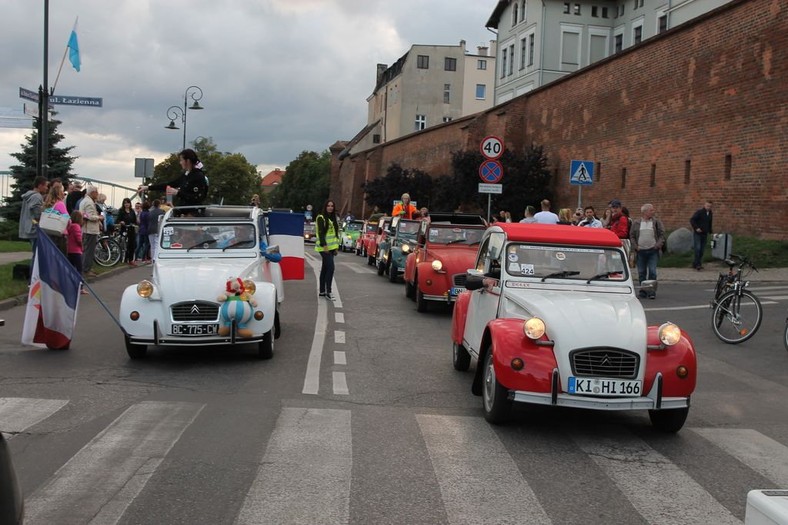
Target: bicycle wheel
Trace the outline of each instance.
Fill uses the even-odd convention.
[[[103,237],[98,240],[95,250],[94,257],[94,261],[99,265],[105,267],[110,267],[115,265],[120,261],[121,255],[121,249],[117,242],[113,239],[108,237]]]
[[[760,302],[751,292],[744,290],[739,292],[733,290],[724,294],[715,305],[712,318],[712,327],[716,336],[725,343],[736,344],[746,341],[754,335],[761,325],[763,311]]]

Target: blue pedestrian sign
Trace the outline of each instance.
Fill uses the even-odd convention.
[[[503,168],[500,162],[493,160],[486,160],[480,165],[479,172],[481,180],[485,183],[499,183],[503,176]]]
[[[572,160],[570,168],[570,184],[577,185],[592,185],[593,181],[594,162],[587,160]]]

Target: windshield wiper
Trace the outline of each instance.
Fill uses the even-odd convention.
[[[591,281],[601,279],[606,279],[613,275],[623,273],[620,271],[608,271],[610,272],[601,273],[590,278],[586,281],[586,284],[589,284]]]
[[[233,248],[233,247],[249,243],[254,243],[254,241],[249,239],[245,240],[243,240],[237,241],[224,247],[221,252],[223,252],[229,248]],[[250,247],[252,246],[247,246]]]
[[[463,242],[466,240],[464,239],[455,239],[445,243],[448,245],[456,243]]]
[[[196,248],[205,244],[214,244],[217,242],[216,239],[206,239],[202,241],[197,243],[190,247],[186,250],[187,252],[194,248]]]
[[[571,276],[577,275],[581,272],[577,271],[560,271],[562,272],[557,272],[544,276],[541,281],[542,282],[549,278],[565,278]]]

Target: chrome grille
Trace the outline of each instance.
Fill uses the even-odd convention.
[[[172,321],[216,321],[218,318],[219,308],[219,304],[202,301],[192,301],[188,302],[184,302],[171,305]]]
[[[467,276],[464,272],[460,274],[454,274],[452,277],[453,286],[460,287],[464,287],[466,286],[466,282]]]
[[[640,356],[632,352],[610,348],[593,348],[573,351],[570,355],[572,369],[575,376],[590,376],[616,378],[635,378],[638,372]]]

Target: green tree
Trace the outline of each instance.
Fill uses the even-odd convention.
[[[313,151],[304,151],[287,166],[281,183],[268,196],[273,207],[289,208],[298,211],[304,210],[307,205],[311,204],[315,210],[322,208],[323,203],[329,198],[329,184],[331,153],[327,150],[319,154]]]
[[[399,164],[393,163],[388,168],[385,176],[370,181],[364,184],[365,200],[372,210],[376,207],[383,212],[388,213],[392,210],[394,201],[400,200],[403,193],[407,193],[411,196],[411,200],[421,207],[425,206],[432,210],[435,199],[433,195],[434,180],[427,173],[417,169],[403,169]]]

